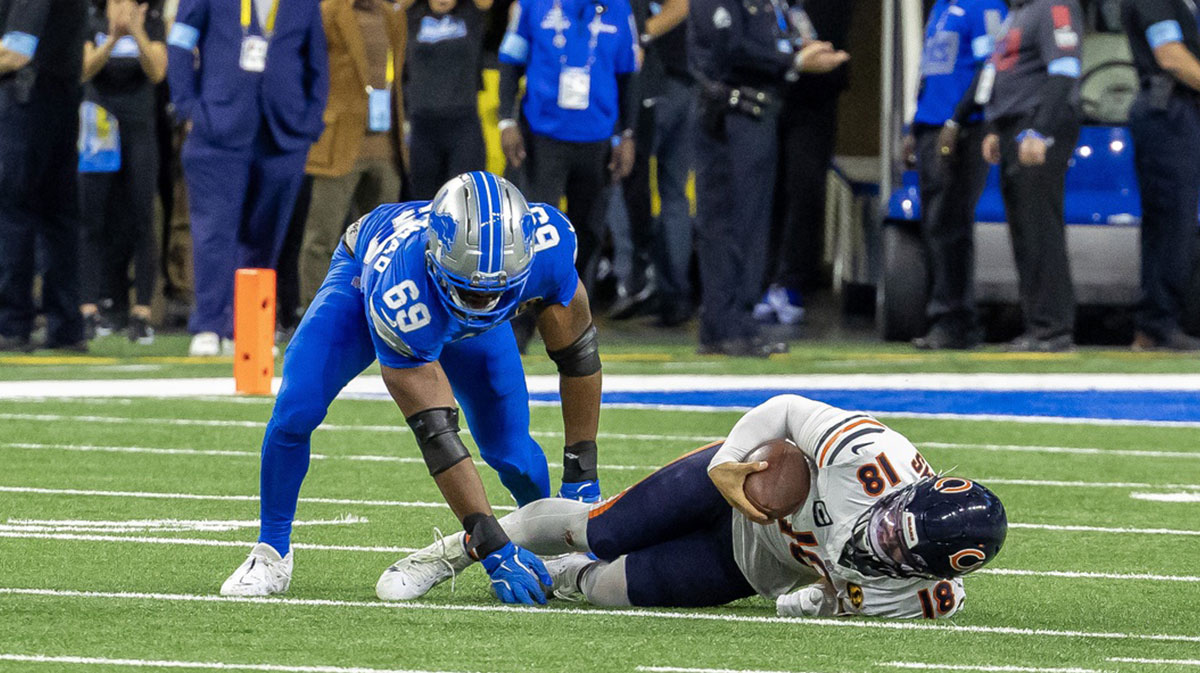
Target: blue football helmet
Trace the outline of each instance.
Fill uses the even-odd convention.
[[[534,255],[533,231],[535,222],[524,196],[507,180],[486,172],[471,172],[454,177],[440,189],[431,203],[426,260],[438,294],[454,317],[471,327],[487,329],[504,320],[516,305],[531,272]]]
[[[995,558],[1004,543],[1008,526],[1005,509],[996,495],[980,484],[963,478],[939,476],[925,479],[895,491],[882,498],[860,516],[838,562],[869,576],[885,576],[898,578],[919,577],[931,579],[950,579],[976,570]]]

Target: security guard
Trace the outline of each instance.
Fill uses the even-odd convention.
[[[1142,202],[1141,245],[1142,261],[1142,291],[1137,311],[1134,350],[1165,349],[1180,351],[1200,351],[1200,341],[1181,332],[1179,318],[1195,262],[1194,245],[1200,189],[1200,8],[1195,0],[1124,0],[1121,13],[1141,82],[1141,91],[1132,108],[1130,121]]]
[[[778,93],[785,79],[801,72],[828,72],[850,58],[825,42],[810,42],[797,49],[798,38],[782,0],[692,0],[688,13],[688,51],[690,67],[699,82],[699,133],[696,139],[697,242],[702,284],[702,314],[699,353],[764,357],[787,351],[786,343],[771,343],[759,336],[751,311],[763,288],[777,156]]]
[[[983,153],[988,162],[1001,165],[1002,190],[1018,275],[1020,300],[1026,331],[1008,345],[1014,351],[1060,352],[1074,349],[1075,300],[1066,248],[1064,212],[1065,176],[1078,139],[1080,122],[1078,116],[1082,15],[1078,0],[1013,0],[1011,13],[997,37],[997,48],[979,81],[976,100],[987,101],[985,111],[993,130],[984,140]]]
[[[78,266],[77,148],[83,48],[87,11],[86,0],[0,0],[0,350],[28,350],[36,311],[32,295],[36,240],[44,242],[47,270],[43,277],[42,302],[48,321],[46,347],[86,350],[79,311]]]
[[[921,65],[920,91],[910,139],[915,153],[921,191],[922,228],[931,276],[930,298],[926,311],[930,325],[929,333],[913,341],[919,349],[970,349],[980,341],[974,300],[974,211],[986,182],[988,167],[978,151],[984,136],[981,115],[973,108],[979,74],[994,50],[993,39],[1009,10],[1001,0],[938,0],[929,16]]]

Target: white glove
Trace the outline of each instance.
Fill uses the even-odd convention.
[[[829,591],[824,583],[817,583],[777,598],[776,606],[778,615],[786,617],[825,617],[834,616],[836,611],[836,595]]]

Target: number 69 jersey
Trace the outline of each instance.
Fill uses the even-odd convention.
[[[961,579],[945,580],[869,576],[837,563],[859,517],[882,496],[934,474],[922,456],[906,438],[867,415],[845,411],[795,395],[778,396],[752,411],[736,425],[725,445],[734,444],[731,453],[747,452],[768,439],[787,437],[810,459],[811,484],[807,502],[795,515],[767,525],[755,524],[735,510],[733,528],[734,557],[753,588],[764,597],[779,598],[781,613],[802,616],[858,615],[900,618],[934,618],[950,616],[960,608],[965,597]],[[786,596],[798,587],[818,583]]]
[[[343,237],[342,247],[363,265],[359,282],[377,356],[381,364],[394,368],[410,368],[438,360],[445,344],[475,336],[482,332],[458,319],[439,297],[433,276],[427,270],[426,251],[429,232],[430,201],[382,205],[353,224]],[[576,245],[575,232],[564,214],[547,204],[530,204],[530,212],[534,217],[534,256],[528,282],[508,292],[520,294],[510,313],[495,324],[502,324],[524,309],[539,303],[568,305],[576,292],[578,279],[574,264]]]

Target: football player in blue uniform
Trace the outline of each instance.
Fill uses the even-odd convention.
[[[575,232],[563,214],[547,204],[528,204],[519,191],[504,179],[482,171],[457,176],[440,189],[433,201],[382,205],[351,226],[334,254],[328,274],[284,355],[283,381],[263,442],[261,476],[261,525],[258,545],[221,588],[222,595],[261,596],[287,591],[293,566],[290,536],[300,487],[308,467],[311,436],[341,388],[378,358],[385,384],[410,426],[432,477],[466,532],[465,551],[485,565],[498,597],[505,602],[545,602],[540,582],[550,584],[542,562],[510,541],[490,509],[479,475],[459,435],[457,399],[482,456],[521,506],[550,494],[546,456],[529,434],[528,394],[510,319],[523,309],[539,309],[537,324],[550,356],[558,365],[566,442],[561,496],[588,502],[600,499],[596,470],[596,440],[601,389],[600,358],[586,293],[575,271]],[[383,599],[391,595],[386,571],[377,589]]]

